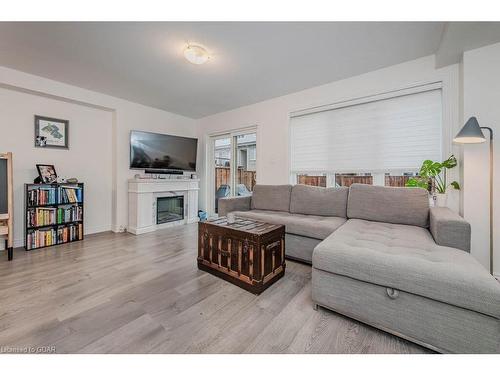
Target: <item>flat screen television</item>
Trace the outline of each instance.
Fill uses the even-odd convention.
[[[132,130],[130,134],[130,169],[141,169],[171,171],[196,171],[197,143],[197,139],[177,136]]]

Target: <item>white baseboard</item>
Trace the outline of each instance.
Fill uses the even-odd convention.
[[[128,232],[127,231],[127,227],[124,225],[117,225],[119,224],[112,226],[112,228],[111,230],[116,233]]]
[[[99,233],[103,232],[112,231],[112,225],[110,224],[108,225],[106,225],[94,227],[85,227],[84,229],[84,233],[85,235]]]
[[[24,245],[24,241],[21,237],[21,239],[14,239],[13,243],[13,247],[16,248],[25,246]],[[3,238],[1,238],[0,241],[0,251],[1,251],[5,250],[5,244]]]
[[[87,227],[87,225],[84,229],[84,234],[86,235],[104,232],[111,231],[112,231],[112,226],[110,225],[102,225],[104,226]],[[15,238],[13,242],[13,246],[14,248],[23,247],[24,245],[24,239],[22,238]],[[3,238],[0,238],[0,251],[5,250]]]

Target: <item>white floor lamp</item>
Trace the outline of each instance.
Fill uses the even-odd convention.
[[[481,127],[475,117],[471,117],[459,132],[454,139],[455,143],[467,144],[484,143],[486,139],[481,129],[489,130],[490,164],[490,195],[489,220],[490,228],[489,226],[490,244],[490,273],[493,274],[493,130],[488,127]]]

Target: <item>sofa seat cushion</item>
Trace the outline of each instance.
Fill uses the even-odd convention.
[[[265,210],[251,210],[249,211],[235,211],[234,213],[238,216],[266,222],[274,224],[280,224],[285,225],[285,229],[287,233],[318,239],[322,240],[327,237],[343,224],[346,222],[346,218],[334,217],[330,217],[307,215],[291,214],[287,212],[281,212]]]
[[[349,188],[345,187],[335,187],[327,188],[304,185],[296,185],[292,187],[290,206],[290,213],[305,214],[309,215],[326,216],[347,217],[347,203]]]
[[[313,253],[313,268],[375,284],[404,291],[489,315],[500,319],[500,284],[470,254],[457,249],[436,245],[429,231],[421,227],[366,221],[352,218],[317,246]]]

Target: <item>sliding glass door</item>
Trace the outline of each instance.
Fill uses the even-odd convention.
[[[237,196],[248,196],[252,194],[256,181],[256,146],[257,139],[255,129],[243,131],[232,132],[211,137],[209,144],[209,150],[210,158],[213,162],[209,179],[209,188],[210,200],[208,210],[210,215],[218,214],[219,200],[226,197]]]

